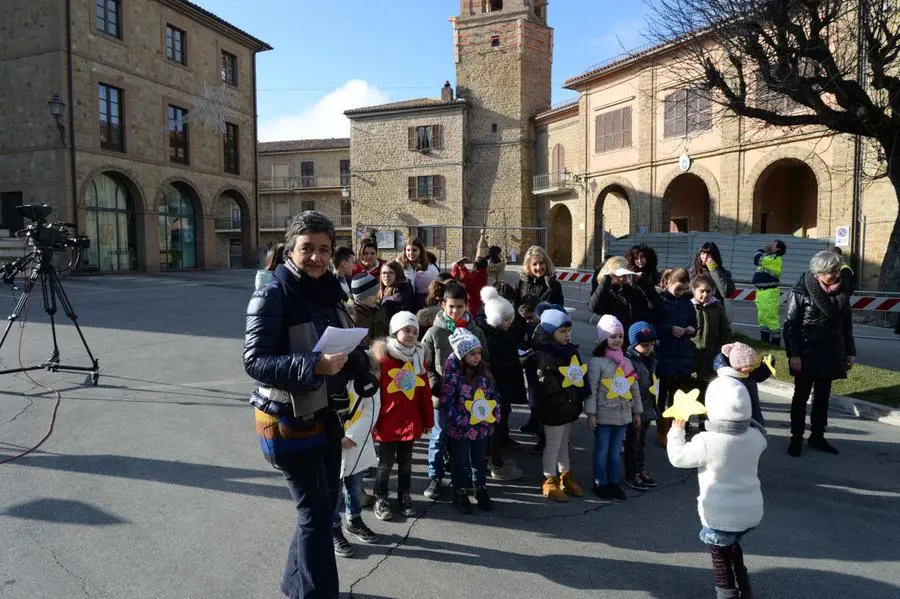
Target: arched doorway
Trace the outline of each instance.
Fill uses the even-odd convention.
[[[160,245],[160,269],[182,269],[197,268],[200,263],[198,250],[202,242],[202,238],[192,189],[184,183],[174,182],[163,186],[161,200],[158,206]]]
[[[676,177],[667,187],[664,193],[664,203],[668,232],[709,231],[710,194],[705,182],[698,176],[692,173],[685,173]]]
[[[111,171],[96,174],[92,179],[87,194],[85,210],[85,221],[86,233],[91,240],[90,247],[82,254],[81,269],[86,270],[111,271],[136,270],[138,266],[138,253],[135,200],[124,176]]]
[[[243,195],[236,190],[230,189],[221,193],[217,199],[215,216],[216,232],[217,261],[220,266],[232,268],[253,267],[257,261],[253,249],[251,213],[247,202]]]
[[[565,205],[559,204],[550,210],[548,218],[548,251],[552,260],[555,265],[567,268],[572,265],[572,214]]]
[[[753,199],[754,205],[753,228],[754,232],[769,234],[784,234],[802,237],[817,237],[818,184],[815,174],[806,163],[797,159],[789,158],[775,161],[762,172],[755,185]]]
[[[610,185],[602,190],[598,196],[595,205],[594,254],[594,264],[602,264],[604,257],[604,234],[608,233],[614,237],[621,237],[627,235],[631,232],[631,219],[629,198],[624,188],[619,185]]]

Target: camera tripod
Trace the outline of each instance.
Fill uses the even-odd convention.
[[[23,291],[13,311],[8,318],[8,323],[0,341],[0,349],[5,342],[14,323],[21,315],[37,282],[41,283],[44,311],[49,315],[51,326],[53,346],[51,357],[39,365],[0,370],[0,375],[39,370],[47,370],[51,372],[90,372],[90,380],[95,387],[99,382],[99,360],[92,353],[77,321],[78,316],[63,288],[56,269],[52,263],[52,249],[35,248],[32,253],[7,266],[3,278],[4,282],[11,283],[16,274],[25,270],[30,263],[34,266],[25,283]],[[59,303],[67,317],[72,321],[91,362],[91,366],[74,366],[61,364],[56,332],[55,317]]]

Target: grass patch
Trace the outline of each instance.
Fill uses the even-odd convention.
[[[848,396],[900,409],[900,371],[888,370],[859,364],[855,364],[849,373],[847,379],[838,379],[834,381],[832,391],[835,395]],[[738,332],[734,336],[735,340],[754,347],[762,356],[771,353],[776,359],[776,379],[784,382],[793,383],[793,377],[789,375],[788,362],[784,349],[773,346],[758,339],[754,339]]]

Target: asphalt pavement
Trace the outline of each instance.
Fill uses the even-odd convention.
[[[84,386],[84,375],[32,373],[37,385],[23,375],[4,375],[0,403],[0,455],[9,456],[33,446],[48,429],[55,398],[42,385],[58,390],[62,397],[52,435],[40,449],[0,468],[0,599],[89,598],[140,599],[275,598],[295,517],[287,489],[259,452],[246,399],[250,386],[240,363],[243,316],[253,276],[248,270],[158,276],[100,277],[64,281],[92,349],[100,357],[103,370],[98,387]],[[422,516],[383,523],[366,510],[363,517],[383,539],[377,546],[356,546],[357,558],[339,561],[342,591],[353,597],[428,597],[553,598],[611,597],[681,599],[714,597],[709,555],[697,538],[696,474],[668,466],[663,450],[650,441],[649,468],[662,486],[644,494],[629,490],[626,502],[612,504],[587,497],[556,506],[539,496],[540,460],[521,448],[510,453],[527,475],[520,481],[488,485],[498,504],[495,513],[460,516],[447,501],[433,503],[423,499],[426,444],[416,444],[413,487]],[[787,403],[777,398],[762,397],[769,422],[769,446],[759,465],[767,509],[763,523],[743,542],[757,598],[897,598],[900,594],[900,428],[844,417],[832,417],[829,435],[841,456],[807,452],[799,460],[786,456]],[[51,349],[49,326],[38,304],[32,303],[24,331],[16,324],[0,353],[5,368],[41,362]],[[590,485],[592,439],[581,421],[572,440],[574,472],[585,485]],[[85,355],[70,324],[58,327],[63,361],[84,363]],[[575,336],[586,355],[593,343],[593,327],[578,323]],[[525,419],[517,410],[514,427]]]

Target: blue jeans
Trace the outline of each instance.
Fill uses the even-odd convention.
[[[451,448],[451,469],[452,485],[455,490],[468,488],[472,482],[475,488],[485,487],[486,483],[487,469],[486,454],[489,438],[476,440],[448,438]]]
[[[294,598],[337,597],[339,592],[338,575],[332,540],[332,522],[337,500],[341,458],[340,440],[344,433],[335,416],[327,414],[325,426],[327,439],[325,445],[297,455],[292,459],[279,464],[295,504],[297,515],[297,525],[290,545],[282,582],[282,591],[286,596]]]
[[[445,474],[445,469],[444,464],[447,441],[446,425],[443,421],[443,416],[438,410],[434,410],[434,425],[432,428],[429,442],[428,457],[428,474],[429,478],[443,479]]]
[[[753,528],[737,532],[716,530],[708,527],[703,527],[699,534],[699,538],[704,544],[722,547],[726,547],[740,541],[745,535],[754,530]]]
[[[598,425],[595,431],[594,464],[594,482],[599,486],[618,484],[620,476],[620,450],[626,431],[627,426]]]
[[[361,501],[363,486],[363,482],[365,470],[342,479],[339,499],[336,503],[333,522],[333,527],[338,529],[341,525],[341,503],[343,503],[345,514],[348,521],[360,516],[362,509]]]

